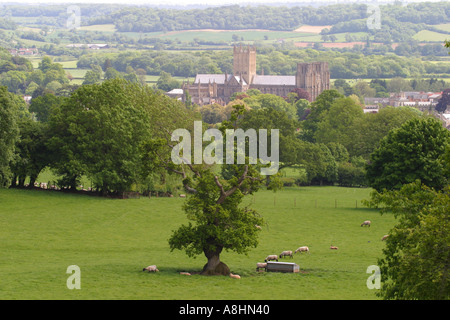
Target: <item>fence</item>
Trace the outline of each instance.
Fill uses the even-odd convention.
[[[360,199],[338,198],[326,198],[328,199],[320,198],[314,198],[294,197],[296,196],[290,197],[273,195],[273,199],[269,197],[259,198],[254,195],[244,203],[250,205],[264,204],[266,206],[280,207],[287,208],[313,208],[317,209],[326,208],[354,208],[356,209],[365,207],[362,204]]]

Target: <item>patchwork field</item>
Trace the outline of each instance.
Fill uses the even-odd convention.
[[[369,290],[365,284],[369,276],[366,271],[370,265],[375,265],[384,245],[380,238],[395,225],[395,219],[389,215],[381,216],[377,211],[361,207],[360,199],[368,198],[370,189],[327,187],[286,188],[278,193],[262,191],[246,199],[246,203],[257,209],[266,221],[261,233],[259,246],[251,250],[247,256],[225,251],[220,258],[229,266],[232,272],[241,275],[240,281],[226,277],[183,276],[178,273],[184,271],[194,273],[200,271],[206,260],[202,255],[194,259],[179,251],[170,252],[168,242],[171,232],[187,221],[181,207],[184,200],[180,198],[145,198],[129,200],[117,200],[61,193],[52,191],[0,189],[0,249],[2,253],[0,260],[0,272],[2,276],[0,299],[214,299],[274,299],[376,299],[375,290]],[[286,261],[298,263],[301,273],[291,274],[255,272],[256,262],[263,262],[267,254],[278,254],[285,250],[293,250],[302,245],[309,246],[311,254],[298,254]],[[69,290],[66,285],[69,275],[65,272],[71,264],[79,266],[81,273],[81,290]],[[161,272],[155,273],[143,273],[142,268],[155,263]],[[361,222],[368,219],[373,221],[370,228],[360,227]],[[340,250],[329,250],[330,245],[338,246]]]

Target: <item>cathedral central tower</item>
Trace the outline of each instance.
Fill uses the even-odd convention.
[[[240,46],[238,47],[234,46],[233,67],[233,76],[241,76],[246,82],[249,86],[253,81],[253,79],[256,74],[256,48],[248,46],[249,47],[244,47]]]

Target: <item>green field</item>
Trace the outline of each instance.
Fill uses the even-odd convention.
[[[438,29],[445,31],[449,31],[450,33],[450,23],[446,23],[448,24],[444,24],[434,25],[434,27],[436,27]]]
[[[424,30],[420,31],[412,37],[416,40],[427,42],[443,42],[449,39],[450,39],[450,35],[436,32],[427,30]]]
[[[86,31],[90,31],[109,32],[116,32],[117,30],[114,24],[101,24],[99,25],[95,25],[83,26],[77,29],[77,30]]]
[[[220,256],[233,273],[241,275],[240,280],[222,276],[208,277],[198,275],[184,276],[178,273],[184,271],[193,273],[200,271],[206,261],[204,257],[190,258],[182,251],[169,252],[168,240],[172,231],[186,221],[181,207],[184,200],[180,198],[149,198],[117,200],[61,193],[52,191],[0,189],[0,245],[2,254],[0,258],[0,299],[199,299],[256,299],[285,300],[310,299],[377,299],[374,291],[367,288],[367,267],[376,264],[384,244],[380,239],[395,225],[395,219],[389,215],[382,216],[375,210],[361,208],[360,200],[368,197],[370,189],[329,187],[288,188],[275,194],[264,190],[245,200],[261,213],[266,222],[260,235],[260,245],[247,255],[225,252]],[[255,272],[256,262],[263,262],[267,254],[278,254],[285,250],[293,250],[302,245],[309,246],[311,254],[296,255],[292,261],[300,266],[301,272],[296,274]],[[81,271],[81,290],[69,290],[65,284],[69,276],[66,272],[69,265],[78,265]],[[158,265],[160,273],[143,273],[142,268],[152,264]],[[361,222],[367,219],[373,220],[370,228],[360,228]],[[329,250],[331,244],[340,250]]]

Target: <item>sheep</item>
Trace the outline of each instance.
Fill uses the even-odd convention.
[[[389,236],[390,235],[384,235],[381,240],[383,241],[387,239]]]
[[[153,272],[157,272],[160,270],[158,270],[156,265],[151,265],[145,268],[143,268],[143,271]]]
[[[334,250],[338,250],[338,247],[334,246],[332,246],[331,244],[330,249]]]
[[[184,198],[187,196],[184,194],[180,194],[179,197]]]
[[[279,256],[280,259],[286,256],[291,256],[289,257],[293,258],[293,254],[292,251],[283,251]]]
[[[261,268],[265,268],[264,269],[267,267],[267,263],[257,263],[256,266],[256,271],[260,271]]]
[[[304,246],[297,248],[294,253],[300,252],[298,253],[306,252],[310,253],[309,248],[307,246]]]
[[[258,229],[262,229],[261,226],[257,225],[254,226]]]
[[[267,262],[272,260],[276,260],[278,263],[278,256],[276,255],[269,255],[269,257],[268,255],[264,261]]]
[[[186,275],[191,276],[191,274],[187,272],[180,272],[180,275]]]
[[[368,225],[366,226],[370,227],[371,223],[371,221],[367,220],[365,221],[361,224],[361,227]]]
[[[230,277],[235,279],[239,279],[242,278],[238,275],[237,275],[230,273],[229,277],[230,275]]]

